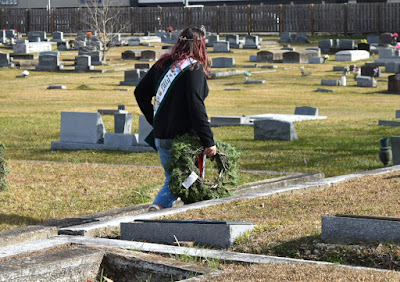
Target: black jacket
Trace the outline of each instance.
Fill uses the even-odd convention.
[[[171,139],[186,133],[192,134],[194,133],[198,135],[204,147],[210,147],[214,145],[213,134],[210,127],[204,103],[209,91],[202,65],[195,66],[193,70],[187,70],[176,80],[158,113],[155,121],[153,121],[153,109],[152,100],[156,93],[158,83],[164,71],[153,66],[137,86],[134,93],[137,102],[140,108],[147,120],[154,127],[154,137],[161,139]]]

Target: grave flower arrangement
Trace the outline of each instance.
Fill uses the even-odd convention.
[[[363,43],[367,43],[367,40],[365,39],[361,39],[361,41],[359,42]]]
[[[207,169],[203,167],[202,154],[204,148],[201,146],[199,138],[187,135],[183,135],[174,139],[171,150],[171,161],[168,169],[171,174],[171,178],[169,184],[169,189],[175,196],[180,197],[183,202],[187,204],[210,199],[214,199],[229,196],[230,192],[225,186],[228,184],[235,184],[238,178],[238,170],[239,154],[235,148],[228,144],[220,141],[216,141],[217,154],[211,158],[207,159],[207,167],[214,165],[216,167]],[[191,185],[188,186],[186,181],[190,178],[194,179]]]
[[[245,71],[244,73],[245,81],[246,83],[251,75],[251,72],[250,71]]]
[[[168,26],[166,29],[167,32],[172,33],[174,32],[174,28],[172,26]]]
[[[327,63],[325,62],[329,59],[329,55],[327,54],[326,53],[323,57],[323,63]]]
[[[352,73],[354,77],[354,80],[356,80],[356,78],[360,73],[360,69],[359,69],[356,67],[354,67]]]
[[[88,32],[87,31],[86,36],[92,36],[93,35],[92,32]]]
[[[343,75],[346,76],[348,75],[350,71],[349,67],[344,67],[343,70]]]
[[[305,67],[303,66],[300,67],[301,75],[303,76],[307,76],[311,75],[311,71],[310,68],[305,69]]]
[[[380,69],[381,68],[377,67],[373,69],[374,72],[373,77],[375,78],[379,76],[379,73]]]
[[[395,47],[397,49],[395,50],[400,50],[400,42],[398,42]]]

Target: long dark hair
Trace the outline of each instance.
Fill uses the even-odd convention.
[[[209,77],[210,69],[210,63],[208,57],[207,50],[206,52],[205,33],[201,29],[194,27],[188,27],[183,30],[180,34],[177,41],[169,53],[165,54],[160,58],[156,64],[156,67],[163,69],[167,66],[167,62],[172,59],[175,62],[171,65],[173,66],[186,59],[190,57],[194,59],[200,63],[203,67],[205,73],[207,77]]]

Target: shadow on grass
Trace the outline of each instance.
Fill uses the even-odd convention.
[[[33,225],[41,223],[42,221],[39,220],[31,217],[18,215],[16,214],[6,214],[0,213],[0,224],[10,224],[15,225],[13,224],[22,225],[20,224],[29,225]]]

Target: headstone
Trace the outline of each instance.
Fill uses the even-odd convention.
[[[290,141],[298,139],[293,123],[287,121],[275,119],[262,119],[254,121],[254,140],[275,140]]]
[[[399,165],[400,163],[400,136],[391,136],[391,141],[392,155],[392,159],[393,165]]]
[[[308,63],[310,57],[314,57],[317,56],[317,52],[311,51],[301,50],[303,51],[291,51],[283,53],[283,63]]]
[[[101,56],[101,52],[99,51],[83,51],[81,48],[78,53],[78,55],[87,55],[91,57],[91,64],[94,65],[102,65]]]
[[[395,117],[396,118],[400,118],[400,110],[396,110]]]
[[[66,41],[63,36],[63,32],[59,31],[54,32],[52,33],[52,37],[53,37],[51,41],[54,42],[64,42]]]
[[[94,68],[91,64],[91,56],[87,55],[80,55],[76,57],[75,58],[75,70],[80,71],[86,71],[93,70]]]
[[[114,132],[116,133],[129,134],[132,132],[132,128],[133,114],[125,113],[117,113],[115,114],[114,115]]]
[[[345,67],[343,66],[333,66],[333,71],[339,71],[343,72]]]
[[[258,36],[252,35],[248,35],[246,36],[245,37],[245,42],[243,46],[243,49],[260,49],[259,38]]]
[[[63,90],[67,89],[67,87],[63,85],[49,85],[47,89],[59,89]]]
[[[317,53],[316,56],[321,57],[321,49],[317,47],[312,47],[304,49],[307,51],[313,51]]]
[[[226,41],[230,42],[229,43],[230,48],[235,49],[243,48],[242,47],[242,45],[239,39],[239,35],[232,35],[228,34],[227,36],[226,34]]]
[[[295,42],[298,43],[310,43],[310,41],[309,41],[305,32],[298,32],[297,34],[296,32]]]
[[[319,57],[310,57],[308,63],[311,64],[319,64],[323,63],[323,58]]]
[[[104,145],[115,147],[124,147],[133,146],[137,145],[138,141],[137,142],[138,135],[136,134],[132,134],[112,133],[105,133],[104,140]]]
[[[213,45],[213,52],[230,52],[230,43],[227,41],[215,41]]]
[[[0,67],[12,67],[15,65],[12,62],[12,58],[11,58],[9,53],[4,53],[0,52]]]
[[[376,87],[377,85],[376,81],[369,76],[360,76],[360,75],[356,77],[357,85],[357,86],[362,87]]]
[[[297,50],[293,47],[287,46],[282,48],[279,50],[288,51],[293,51]]]
[[[57,50],[60,51],[66,51],[70,49],[70,46],[68,41],[59,41],[61,42],[57,42]]]
[[[17,34],[15,30],[13,29],[9,29],[7,30],[6,31],[6,38],[9,39],[13,39],[17,38]]]
[[[318,43],[318,47],[320,48],[322,53],[329,53],[329,52],[333,46],[333,40],[331,39],[325,39],[323,40],[319,40]]]
[[[297,107],[296,106],[294,115],[305,115],[318,116],[318,108],[311,107],[307,106],[303,106],[301,107]]]
[[[215,58],[212,58],[212,68],[230,68],[234,66],[235,64],[235,59],[231,57],[219,57]]]
[[[329,79],[322,79],[321,81],[321,85],[328,86],[338,86],[340,85],[339,80]]]
[[[128,41],[128,46],[139,46],[140,44],[140,38],[134,37],[136,38],[129,38]]]
[[[358,43],[358,50],[364,50],[370,52],[371,50],[371,45],[367,43]]]
[[[211,34],[211,35],[207,37],[208,41],[207,43],[207,47],[213,47],[215,42],[219,41],[219,35],[217,34]]]
[[[249,117],[237,116],[212,116],[210,122],[211,126],[231,126],[245,124],[250,122],[249,119]]]
[[[141,69],[137,69],[133,70],[125,71],[124,76],[124,81],[122,81],[121,80],[120,85],[124,85],[137,86],[141,80],[145,75],[147,72],[147,70]]]
[[[396,74],[394,75],[390,75],[388,78],[388,93],[391,94],[400,94],[400,74]]]
[[[106,131],[100,113],[84,112],[70,112],[62,111],[61,114],[61,122],[60,141],[63,142],[91,143],[103,143],[104,135]]]
[[[335,60],[338,61],[353,61],[369,59],[370,57],[370,53],[364,50],[347,50],[343,51],[340,51],[335,54]]]
[[[122,42],[121,41],[121,34],[119,33],[111,33],[113,34],[109,34],[110,42],[111,45],[114,46],[121,46]]]
[[[385,72],[388,73],[400,73],[400,61],[392,61],[394,62],[389,62],[385,63]]]
[[[287,43],[291,42],[291,33],[289,32],[281,32],[280,35],[280,40],[279,38],[278,42],[283,43]]]
[[[391,48],[379,48],[378,50],[378,54],[380,59],[385,58],[390,58],[394,56],[395,54],[394,50]]]
[[[377,67],[373,65],[366,65],[361,67],[361,76],[379,77],[381,77],[381,68],[379,66]]]
[[[257,62],[277,63],[282,62],[283,62],[283,53],[287,52],[289,51],[281,50],[271,50],[269,51],[261,51],[257,52]]]
[[[252,62],[258,62],[257,57],[257,55],[250,55],[249,59],[251,63]]]
[[[133,66],[135,66],[135,69],[142,69],[146,70],[150,69],[150,64],[148,63],[137,63]]]
[[[39,55],[39,65],[35,66],[36,71],[37,70],[59,70],[63,69],[63,66],[60,60],[60,52],[49,51],[47,52],[41,52]]]
[[[143,61],[153,61],[158,59],[158,57],[156,51],[150,50],[145,50],[141,52],[141,56],[140,60]]]
[[[80,40],[76,39],[74,42],[74,49],[77,50],[81,50],[81,48],[86,47],[86,41],[84,40]]]
[[[149,124],[144,115],[140,115],[139,118],[139,133],[138,138],[140,146],[141,145],[148,145],[146,141],[145,140],[146,138],[153,129],[153,127]]]
[[[128,51],[124,51],[121,55],[122,55],[122,60],[136,60],[140,58],[141,57],[137,57],[136,54],[135,50],[126,50]]]
[[[376,45],[379,44],[380,39],[379,35],[375,34],[368,34],[367,37],[367,43],[372,45]]]
[[[47,41],[47,33],[44,31],[30,31],[32,32],[28,32],[27,37],[28,35],[28,41],[33,42],[40,42]]]
[[[16,44],[13,47],[13,49],[14,53],[18,54],[37,53],[49,51],[52,51],[52,46],[50,42],[30,42],[27,40],[17,40]]]
[[[390,33],[382,33],[379,38],[379,44],[382,45],[387,45],[392,44],[392,34]]]
[[[348,39],[341,39],[339,40],[339,44],[338,48],[341,50],[353,50],[354,48],[354,40]]]

